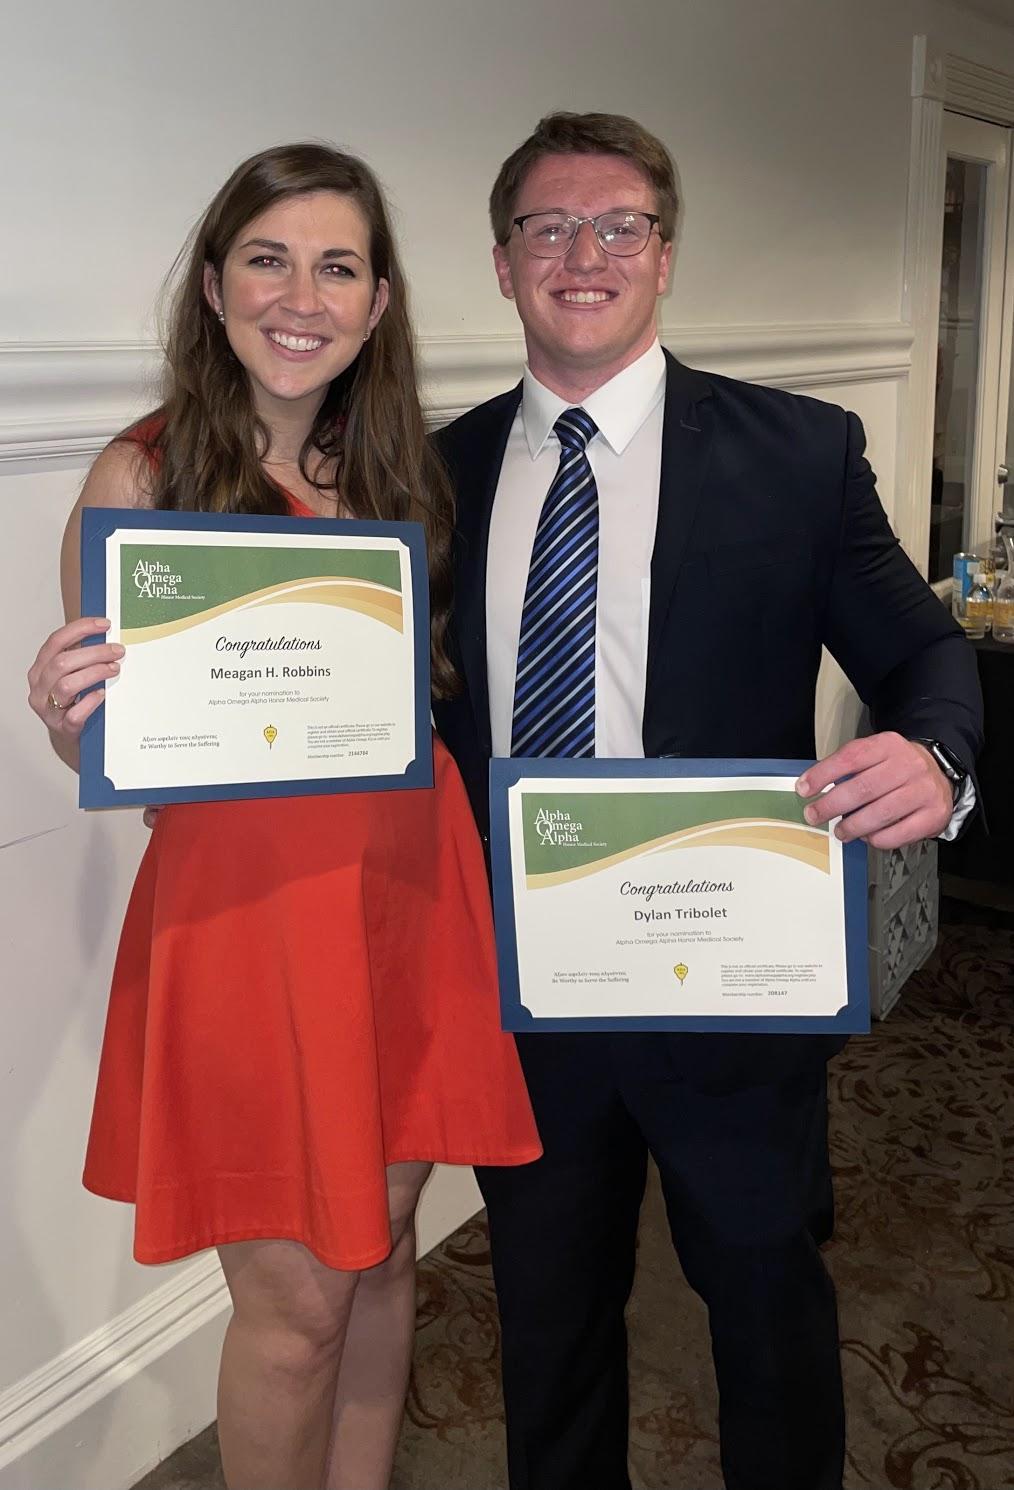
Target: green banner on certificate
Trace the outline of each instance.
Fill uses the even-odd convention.
[[[668,849],[701,848],[704,844],[760,847],[800,856],[830,872],[830,852],[826,826],[814,829],[804,821],[802,800],[793,792],[737,790],[718,792],[691,791],[667,794],[627,792],[621,797],[582,793],[524,794],[522,814],[526,874],[529,887],[557,884]]]
[[[350,548],[280,550],[276,548],[235,549],[230,555],[228,567],[223,569],[221,545],[189,544],[185,553],[166,553],[164,544],[124,544],[120,551],[121,621],[125,642],[146,639],[143,634],[152,627],[190,620],[207,620],[244,605],[277,603],[297,586],[306,594],[316,585],[329,603],[354,605],[358,596],[370,601],[378,588],[397,601],[395,609],[400,618],[401,574],[398,553]]]

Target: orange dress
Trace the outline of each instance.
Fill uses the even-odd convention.
[[[512,1038],[500,1032],[491,912],[481,848],[458,771],[440,740],[434,739],[434,789],[169,805],[159,815],[129,900],[113,980],[83,1183],[95,1193],[136,1204],[134,1256],[141,1262],[163,1263],[214,1245],[257,1238],[294,1238],[331,1267],[353,1270],[377,1264],[390,1251],[385,1166],[404,1160],[513,1165],[535,1160],[541,1150]]]

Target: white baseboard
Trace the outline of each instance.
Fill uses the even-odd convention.
[[[213,1419],[218,1362],[229,1309],[228,1295],[215,1254],[203,1254],[112,1321],[0,1395],[0,1490],[125,1490]],[[419,1211],[419,1252],[428,1252],[481,1207],[481,1198],[470,1169],[439,1167],[429,1184]]]
[[[213,1418],[217,1361],[227,1316],[228,1297],[215,1254],[204,1254],[128,1310],[0,1396],[0,1488],[8,1490],[123,1490],[174,1448],[205,1426]]]

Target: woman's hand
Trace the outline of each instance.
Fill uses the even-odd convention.
[[[43,645],[28,674],[30,706],[48,727],[55,743],[76,744],[85,723],[103,701],[106,689],[100,687],[80,698],[83,691],[116,676],[125,649],[120,644],[81,645],[86,638],[107,631],[111,623],[108,619],[86,617],[68,623],[54,632]]]

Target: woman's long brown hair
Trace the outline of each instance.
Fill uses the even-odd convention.
[[[260,462],[269,445],[269,432],[255,411],[247,374],[231,350],[222,325],[205,298],[203,282],[206,263],[220,276],[229,248],[246,225],[277,201],[311,192],[328,191],[354,198],[368,223],[372,274],[389,282],[389,300],[383,316],[351,366],[332,383],[300,453],[300,472],[311,481],[306,464],[314,449],[324,453],[335,476],[325,489],[340,493],[341,510],[359,519],[421,522],[426,536],[430,575],[432,679],[434,694],[443,698],[456,691],[457,679],[445,645],[451,594],[450,548],[454,516],[453,494],[446,471],[426,436],[418,392],[406,287],[379,183],[362,161],[321,144],[303,143],[266,150],[240,165],[215,197],[175,263],[176,281],[164,340],[166,360],[163,401],[152,420],[151,494],[156,508],[279,515],[288,511],[283,493],[266,475]]]

